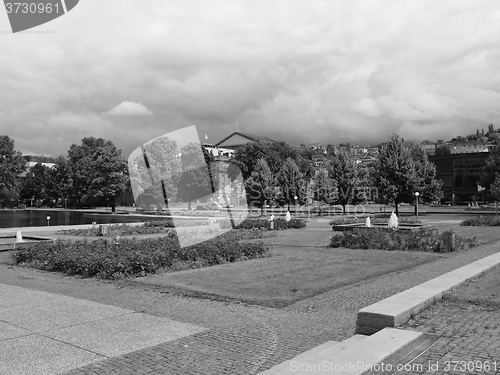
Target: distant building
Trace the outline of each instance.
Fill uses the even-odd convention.
[[[427,155],[435,155],[436,153],[436,144],[422,143],[421,144],[421,145],[426,152]]]
[[[483,141],[475,140],[469,140],[471,141],[452,142],[448,144],[449,149],[451,154],[475,153],[482,152],[489,152],[494,146],[492,143]]]
[[[227,170],[229,166],[231,157],[234,157],[235,149],[248,143],[257,142],[267,144],[276,143],[272,139],[262,136],[239,132],[234,132],[214,145],[203,145],[213,155],[216,162],[216,168],[213,168],[212,172],[215,178],[219,181],[218,196],[219,203],[241,204],[247,198],[243,193],[243,187],[237,182],[232,183],[228,175]]]
[[[264,136],[255,135],[246,133],[239,132],[235,132],[215,144],[216,147],[233,149],[246,144],[254,142],[258,142],[266,144],[271,144],[276,142],[271,139]]]
[[[428,159],[436,165],[436,178],[443,181],[441,202],[447,204],[464,204],[478,200],[482,196],[478,184],[482,168],[485,164],[485,160],[489,157],[489,152],[477,152],[475,153],[448,154],[440,155],[430,155]]]
[[[20,177],[26,177],[26,175],[31,168],[38,164],[42,164],[41,165],[51,169],[54,168],[55,164],[55,163],[36,162],[29,161],[25,163],[26,169],[23,173],[20,174]]]

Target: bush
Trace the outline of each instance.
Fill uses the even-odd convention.
[[[366,217],[359,218],[357,217],[348,217],[342,218],[334,219],[330,221],[330,225],[341,225],[345,224],[366,223]],[[371,224],[383,224],[387,225],[390,217],[370,217]],[[419,220],[408,218],[402,217],[398,217],[398,224],[420,224]]]
[[[248,218],[235,227],[238,229],[247,229],[258,228],[269,229],[270,224],[268,219],[260,218]],[[274,220],[274,229],[278,230],[302,228],[306,226],[306,221],[298,219],[292,219],[288,222],[282,218],[278,218]],[[220,222],[220,227],[224,229],[231,229],[231,224],[229,218]]]
[[[71,275],[75,274],[90,277],[94,276],[107,279],[114,279],[132,276],[142,276],[156,272],[161,269],[175,269],[178,263],[190,264],[191,267],[201,267],[267,256],[268,250],[262,243],[238,243],[234,236],[222,236],[184,248],[180,247],[175,233],[171,232],[168,236],[158,238],[141,240],[136,238],[123,239],[116,243],[110,239],[87,240],[71,242],[58,240],[54,243],[39,243],[30,248],[21,249],[13,255],[15,263],[19,265],[25,265],[43,270],[61,272]]]
[[[460,226],[500,226],[500,217],[496,216],[478,216],[480,217],[470,218],[465,220],[461,222]]]
[[[154,220],[148,221],[141,225],[118,224],[108,225],[108,235],[115,236],[137,235],[144,234],[150,234],[165,233],[169,232],[171,228],[177,227],[196,226],[204,226],[209,225],[209,220],[177,220],[175,227],[172,218],[161,220]],[[99,227],[97,226],[93,228],[63,230],[59,233],[76,236],[99,236]]]
[[[407,251],[440,252],[445,251],[442,247],[441,242],[441,237],[435,230],[427,228],[416,230],[405,231],[386,228],[357,228],[350,231],[335,235],[330,238],[330,246],[335,248],[340,247],[358,249],[404,250]],[[471,239],[464,239],[456,236],[456,249],[462,249],[474,246],[476,240],[475,237]]]

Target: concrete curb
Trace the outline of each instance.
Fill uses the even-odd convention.
[[[359,310],[357,315],[356,330],[357,334],[371,335],[387,327],[396,327],[408,321],[410,317],[422,311],[437,300],[442,298],[444,293],[453,289],[470,279],[476,277],[497,265],[500,264],[500,252],[474,262],[414,287],[395,295]]]

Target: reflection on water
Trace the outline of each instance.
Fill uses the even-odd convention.
[[[89,224],[93,223],[102,224],[144,221],[144,218],[134,216],[124,215],[101,214],[89,212],[73,211],[30,210],[0,210],[0,228],[39,226],[45,226]]]

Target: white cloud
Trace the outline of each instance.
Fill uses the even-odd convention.
[[[500,119],[500,90],[499,5],[497,0],[483,0],[479,6],[476,0],[444,0],[437,2],[429,0],[316,0],[312,2],[301,0],[215,0],[208,2],[201,0],[150,0],[147,7],[134,0],[85,0],[65,16],[38,28],[55,32],[48,34],[0,34],[0,48],[10,53],[0,54],[0,132],[20,141],[15,145],[28,145],[27,134],[38,141],[29,143],[29,149],[44,154],[52,153],[45,148],[57,137],[62,151],[85,136],[106,137],[126,152],[159,135],[195,123],[201,133],[207,133],[214,142],[236,130],[258,133],[291,142],[332,142],[349,141],[375,143],[385,139],[393,132],[400,132],[403,137],[439,138],[448,139],[461,133],[470,133]],[[0,30],[9,30],[8,17],[0,11]],[[124,102],[122,98],[133,98],[134,102]]]
[[[153,113],[147,107],[140,103],[124,101],[106,113],[109,115],[112,116],[152,116]]]

